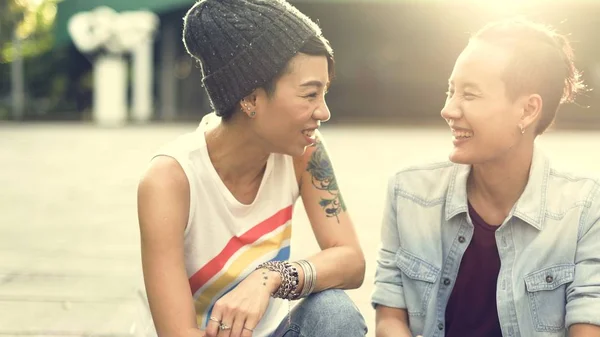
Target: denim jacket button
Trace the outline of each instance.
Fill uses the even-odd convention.
[[[460,243],[464,243],[466,240],[464,236],[460,236],[459,235],[458,240]]]
[[[444,328],[444,324],[443,323],[439,323],[438,325],[438,329],[441,330],[445,329]]]
[[[546,282],[548,283],[552,283],[553,281],[553,277],[550,275],[549,274],[546,278]]]
[[[449,278],[445,278],[443,281],[443,283],[446,287],[447,286],[451,284],[451,280]]]

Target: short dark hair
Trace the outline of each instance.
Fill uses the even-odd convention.
[[[332,49],[328,41],[323,36],[313,36],[300,48],[299,52],[305,54],[313,56],[324,56],[327,58],[329,77],[329,81],[332,81],[335,75],[335,71],[334,67],[335,63]],[[273,95],[276,89],[276,84],[279,79],[289,71],[289,62],[285,68],[272,79],[266,83],[263,87],[269,96]]]
[[[512,55],[503,77],[509,98],[514,99],[524,94],[535,92],[541,96],[543,103],[541,118],[535,131],[538,135],[543,133],[554,121],[558,110],[561,104],[574,101],[576,94],[585,87],[581,79],[581,75],[574,64],[574,55],[568,39],[548,26],[521,19],[510,19],[491,23],[485,26],[472,36],[471,40],[479,40],[510,49]]]
[[[329,78],[330,82],[335,78],[335,61],[333,51],[328,40],[321,35],[314,35],[306,41],[306,42],[297,52],[313,56],[324,56],[327,58]],[[279,79],[290,71],[289,66],[289,60],[284,68],[265,84],[262,87],[270,98],[276,92],[276,84]],[[222,119],[226,121],[230,119],[240,108],[239,103],[231,109],[224,114],[223,113]]]

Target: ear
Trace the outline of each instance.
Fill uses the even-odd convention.
[[[538,94],[532,94],[523,98],[522,111],[520,118],[520,127],[525,130],[533,129],[536,124],[541,117],[542,113],[543,104],[541,96]]]
[[[254,117],[250,114],[255,114],[257,105],[257,99],[256,90],[253,91],[253,92],[243,98],[240,102],[240,108],[242,112],[248,116]]]
[[[240,107],[243,112],[250,117],[254,117],[254,114],[259,114],[259,112],[264,105],[267,98],[267,94],[263,88],[258,88],[253,90],[250,94],[244,97],[240,102]],[[255,113],[252,115],[250,114]]]

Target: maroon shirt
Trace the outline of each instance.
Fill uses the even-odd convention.
[[[473,237],[461,261],[457,278],[448,302],[445,314],[446,326],[446,337],[502,337],[496,305],[496,296],[497,280],[500,269],[500,259],[495,240],[495,231],[498,227],[487,224],[475,211],[469,203],[469,213],[474,226]]]

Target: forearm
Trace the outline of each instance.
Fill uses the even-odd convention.
[[[600,337],[600,326],[593,325],[589,324],[575,324],[570,327],[569,332],[569,337]]]
[[[406,323],[396,319],[387,319],[376,323],[375,337],[413,337],[408,326]]]
[[[406,310],[378,305],[376,308],[376,326],[375,333],[376,337],[413,337],[409,327],[409,318]]]
[[[329,289],[352,289],[360,287],[364,279],[365,267],[365,262],[364,257],[360,248],[349,246],[342,246],[329,248],[322,251],[307,259],[313,264],[316,271],[316,284],[313,292],[317,292]],[[299,289],[303,289],[304,283],[304,271],[296,264],[294,264],[298,270],[299,276]]]

